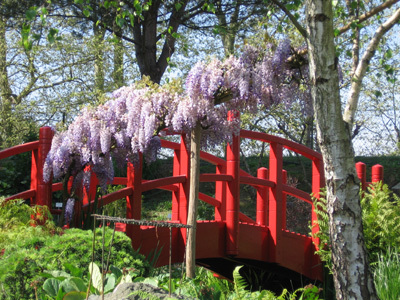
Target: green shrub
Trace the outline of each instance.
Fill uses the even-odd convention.
[[[380,253],[385,253],[388,248],[395,248],[399,249],[400,245],[400,198],[394,194],[389,190],[388,186],[381,183],[374,183],[369,186],[366,192],[362,193],[361,203],[363,224],[365,244],[369,254],[370,263],[376,262],[377,258]],[[315,206],[319,209],[316,211],[318,215],[318,223],[320,230],[315,236],[319,238],[323,247],[317,252],[320,256],[322,261],[326,262],[329,269],[331,265],[331,257],[329,237],[329,223],[328,216],[326,212],[326,192],[322,190],[320,201],[314,201]]]
[[[380,253],[386,253],[387,249],[399,249],[400,245],[400,198],[389,190],[388,186],[381,183],[377,183],[370,186],[361,201],[364,233],[365,242],[369,253],[371,262],[376,262]]]
[[[49,218],[43,226],[31,227],[32,221],[30,216],[40,208],[43,216],[45,211],[40,207],[31,207],[18,200],[0,204],[0,250],[5,252],[0,256],[0,299],[35,299],[35,286],[41,286],[44,280],[39,274],[46,270],[65,270],[65,264],[70,263],[81,269],[86,270],[92,259],[92,246],[93,234],[92,230],[69,229],[64,231],[56,227]],[[132,249],[131,240],[122,232],[115,232],[110,259],[110,263],[120,268],[130,268],[138,276],[147,274],[150,268],[149,263],[140,255]],[[96,229],[94,261],[101,266],[103,229]],[[106,261],[113,230],[105,227],[105,251],[104,256]]]

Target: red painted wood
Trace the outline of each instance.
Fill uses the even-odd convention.
[[[158,179],[143,181],[142,184],[142,192],[143,192],[154,189],[165,189],[169,186],[171,186],[167,189],[172,190],[176,190],[180,189],[174,184],[183,183],[187,182],[186,181],[186,176],[184,175],[178,175],[180,176],[175,176],[162,178]]]
[[[209,204],[215,207],[215,208],[219,208],[221,206],[221,202],[218,200],[214,198],[203,193],[199,192],[199,200],[200,200]]]
[[[180,190],[178,186],[177,190],[172,191],[172,205],[171,220],[174,221],[179,221],[179,192]],[[179,149],[175,149],[177,150],[174,150],[173,164],[173,176],[180,176],[180,164],[179,160],[180,156],[180,152]]]
[[[312,160],[315,159],[322,160],[322,155],[314,150],[310,149],[305,146],[285,139],[275,136],[264,133],[245,130],[241,130],[240,133],[241,138],[247,138],[264,142],[272,144],[280,144],[284,147]]]
[[[283,193],[284,187],[287,183],[287,172],[286,170],[282,170],[282,202],[281,206],[282,214],[282,223],[281,228],[282,230],[286,230],[286,209],[287,197],[286,193]]]
[[[6,198],[5,201],[5,202],[16,199],[23,199],[34,198],[36,195],[36,190],[32,190],[32,189],[14,195]]]
[[[36,184],[36,198],[35,203],[38,205],[43,205],[47,206],[51,209],[52,197],[52,184],[51,179],[49,182],[45,182],[43,176],[43,168],[48,152],[50,151],[53,134],[52,128],[48,127],[41,127],[39,133],[39,146],[37,152],[33,151],[35,153],[32,157],[33,162],[31,166],[35,166],[36,170],[36,182],[33,183]]]
[[[378,182],[383,180],[383,166],[378,164],[377,164],[372,167],[371,176],[371,181],[374,182]]]
[[[226,200],[225,202],[226,196],[226,182],[220,181],[216,181],[215,186],[215,198],[220,202],[220,206],[215,208],[215,220],[218,221],[225,221],[226,219]],[[218,175],[222,174],[226,174],[226,165],[217,165],[216,168],[216,174]]]
[[[239,175],[240,143],[240,136],[232,136],[232,143],[228,143],[226,150],[226,165],[227,167],[226,171],[228,175],[232,176],[232,181],[227,183],[226,200],[226,255],[238,255],[239,251],[238,247],[239,223],[240,179]],[[228,120],[231,120],[238,117],[236,112],[229,111]]]
[[[127,206],[126,211],[128,219],[134,219],[141,220],[142,192],[142,155],[140,152],[139,157],[140,155],[139,161],[135,167],[130,161],[127,165],[127,187],[131,187],[133,191],[132,195],[126,196],[127,202]],[[141,233],[140,227],[136,225],[128,224],[126,227],[126,232],[128,236],[132,238],[132,246],[137,249],[141,243]]]
[[[33,141],[35,142],[24,143],[26,144],[19,145],[6,149],[0,151],[0,160],[9,157],[23,153],[35,150],[37,150],[39,146],[39,141]]]
[[[355,164],[358,177],[359,178],[361,182],[361,185],[363,192],[366,188],[366,167],[365,163],[359,162],[358,162]]]
[[[312,193],[314,198],[320,199],[320,191],[323,186],[325,186],[324,179],[325,181],[324,176],[323,163],[321,159],[313,159],[312,162]],[[314,235],[319,231],[319,227],[317,223],[317,215],[315,211],[315,207],[313,203],[312,204],[312,209],[311,213],[312,217],[311,223],[312,227],[312,234]],[[319,239],[313,237],[312,240],[314,244],[317,248],[319,244]]]
[[[117,200],[133,195],[133,188],[131,187],[126,187],[114,192],[106,195],[102,196],[100,201],[97,202],[97,208],[100,208],[101,206],[109,204]],[[83,205],[82,209],[86,210],[90,207],[93,207],[95,200],[91,200],[90,202]]]
[[[256,216],[256,220],[257,224],[262,225],[268,225],[268,209],[269,205],[268,201],[268,191],[267,187],[259,186],[255,189],[257,189]],[[262,180],[268,180],[268,169],[264,167],[257,169],[257,177]]]
[[[312,163],[312,192],[318,199],[320,189],[324,184],[324,176],[322,158],[320,154],[301,145],[268,134],[245,131],[241,131],[241,138],[250,138],[270,143],[270,152],[269,171],[265,168],[259,169],[257,177],[252,176],[239,168],[240,137],[235,137],[227,149],[227,161],[202,151],[200,158],[216,166],[216,174],[201,174],[201,182],[215,182],[215,197],[199,193],[199,199],[215,207],[215,220],[198,222],[197,242],[198,246],[198,258],[220,257],[233,256],[276,263],[314,279],[321,279],[320,261],[314,253],[316,249],[313,242],[317,244],[319,240],[285,231],[285,196],[291,195],[311,204],[310,194],[285,184],[285,173],[282,169],[283,148],[294,151],[310,159]],[[183,136],[181,136],[181,144],[163,140],[162,146],[174,150],[173,177],[145,181],[142,177],[142,163],[135,167],[128,165],[128,178],[115,178],[113,184],[127,185],[127,187],[103,197],[102,205],[105,205],[123,197],[127,197],[127,218],[141,219],[141,196],[143,191],[157,188],[172,191],[172,222],[187,223],[187,205],[189,166],[189,153]],[[9,198],[31,198],[47,205],[51,205],[51,198],[38,197],[39,186],[43,181],[42,165],[44,161],[46,148],[51,140],[48,129],[42,129],[41,142],[35,142],[0,151],[0,159],[23,152],[32,151],[31,189]],[[168,264],[169,230],[164,228],[158,229],[151,227],[129,225],[126,231],[133,241],[133,246],[137,248],[141,245],[141,251],[145,254],[159,246],[164,246],[160,259],[159,265]],[[249,184],[257,189],[257,208],[255,221],[239,211],[239,184]],[[186,230],[172,229],[173,247],[173,262],[183,261],[186,236]],[[93,177],[89,193],[83,195],[84,202],[83,209],[94,204],[94,193],[97,183]],[[372,181],[383,180],[383,167],[378,165],[373,167]],[[61,183],[45,183],[50,192],[61,190]],[[366,172],[358,167],[357,168],[359,176]],[[316,221],[316,214],[312,212],[312,222]],[[230,118],[239,116],[231,113]],[[314,226],[313,233],[318,229]]]
[[[269,251],[272,260],[279,262],[279,257],[281,253],[281,249],[283,249],[279,247],[279,242],[281,234],[282,228],[282,194],[283,190],[282,173],[282,150],[283,148],[281,144],[273,143],[270,146],[269,171],[269,180],[275,183],[275,187],[269,189],[269,221],[268,225],[270,230],[271,236],[271,241]]]
[[[186,176],[186,181],[180,184],[179,185],[179,222],[183,224],[187,224],[188,212],[189,189],[190,183],[190,177],[189,179],[190,171],[190,146],[186,144],[185,135],[181,135],[181,140],[179,154],[179,165],[180,175]],[[177,255],[182,258],[184,257],[186,241],[187,241],[187,230],[182,228],[177,234],[175,238],[175,242],[178,245],[182,245],[177,247]]]

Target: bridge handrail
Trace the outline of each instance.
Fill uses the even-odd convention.
[[[32,151],[37,150],[39,147],[39,141],[32,141],[34,142],[30,142],[23,144],[14,146],[10,148],[5,149],[0,151],[0,160],[16,155]]]

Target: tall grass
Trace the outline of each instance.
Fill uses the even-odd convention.
[[[374,265],[374,277],[375,285],[378,295],[381,300],[396,300],[400,299],[400,253],[398,248],[393,250],[389,248],[387,252],[378,255],[378,261]]]

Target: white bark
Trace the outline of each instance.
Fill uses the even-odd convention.
[[[400,19],[400,9],[397,9],[393,15],[383,24],[379,26],[365,51],[358,65],[352,78],[351,88],[349,97],[346,106],[344,114],[344,121],[349,124],[349,129],[351,130],[354,123],[355,114],[357,110],[360,93],[362,85],[362,81],[365,75],[370,62],[382,38]]]
[[[308,35],[307,39],[310,65],[310,74],[317,132],[318,143],[322,153],[324,161],[328,198],[328,211],[330,222],[330,236],[332,243],[332,250],[333,270],[337,299],[377,299],[376,295],[372,275],[369,269],[366,250],[364,243],[360,204],[359,199],[359,182],[355,171],[354,156],[348,125],[343,120],[341,112],[341,105],[339,91],[339,82],[334,42],[332,5],[331,1],[317,0],[307,0],[306,17],[308,28]]]

